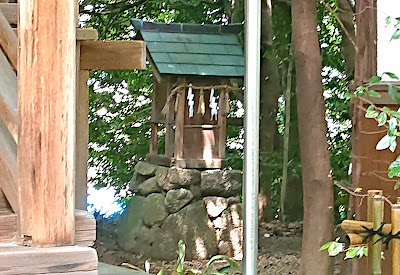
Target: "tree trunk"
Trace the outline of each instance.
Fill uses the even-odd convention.
[[[342,37],[341,49],[343,57],[345,61],[346,72],[351,80],[354,77],[355,61],[356,52],[355,43],[355,33],[354,10],[353,12],[354,7],[350,0],[338,0],[337,4],[338,6],[338,17],[341,22],[339,30],[340,30]]]
[[[286,192],[285,209],[286,221],[289,222],[298,221],[303,219],[303,200],[301,195],[303,190],[302,189],[302,178],[301,171],[294,172],[295,168],[289,166],[287,188]],[[292,94],[291,99],[291,120],[290,124],[289,145],[289,161],[291,165],[295,165],[300,162],[299,141],[299,137],[297,107],[297,99],[295,94]]]
[[[261,159],[260,164],[260,183],[259,206],[259,219],[265,221],[270,221],[274,218],[274,214],[272,210],[272,205],[271,201],[272,193],[271,187],[273,179],[272,170],[265,161],[263,154],[267,155],[275,151],[276,136],[277,129],[276,120],[277,104],[280,91],[279,75],[277,62],[273,56],[261,59],[261,75],[260,114],[261,118],[260,123],[260,154]]]
[[[267,155],[275,151],[276,137],[277,128],[276,123],[276,116],[279,96],[281,91],[280,82],[279,69],[277,61],[273,55],[269,55],[269,57],[263,57],[261,61],[260,100],[260,152],[261,156],[260,167],[260,183],[259,206],[259,219],[265,221],[269,221],[274,218],[274,214],[272,210],[272,205],[271,200],[272,192],[271,187],[273,179],[270,166],[269,167],[263,163],[263,153]],[[272,44],[272,38],[273,34],[272,27],[272,20],[271,1],[269,0],[262,4],[262,37],[263,55]]]
[[[322,275],[333,274],[333,258],[330,258],[326,252],[320,252],[319,248],[333,238],[333,188],[329,177],[330,171],[330,160],[326,135],[327,129],[325,118],[325,109],[323,97],[323,90],[321,72],[321,60],[316,23],[316,6],[317,2],[310,0],[292,0],[292,19],[294,54],[296,69],[297,92],[300,146],[302,166],[304,211],[302,253],[301,274],[318,274]]]

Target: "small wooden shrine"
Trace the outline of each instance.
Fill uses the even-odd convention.
[[[155,164],[185,168],[221,168],[225,155],[226,129],[226,118],[229,111],[229,92],[238,88],[237,79],[244,77],[244,59],[242,47],[237,36],[242,31],[242,25],[230,25],[168,24],[152,23],[134,19],[132,22],[140,38],[146,42],[147,48],[147,57],[152,66],[154,74],[154,80],[151,125],[152,135],[150,143],[150,152],[147,156],[147,161]],[[163,149],[159,137],[165,133],[165,144]]]

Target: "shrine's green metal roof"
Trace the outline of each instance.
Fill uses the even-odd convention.
[[[240,77],[244,76],[244,57],[242,47],[238,39],[238,35],[242,28],[242,24],[224,25],[176,24],[166,24],[147,22],[141,20],[131,19],[135,29],[139,31],[140,35],[146,43],[148,52],[159,73],[163,74],[186,75],[212,76],[233,77]]]

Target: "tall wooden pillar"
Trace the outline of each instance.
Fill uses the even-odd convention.
[[[33,245],[54,245],[58,246],[74,244],[74,152],[75,130],[75,111],[76,69],[75,65],[76,57],[76,11],[75,6],[77,1],[63,0],[20,0],[18,83],[19,141],[18,146],[18,190],[20,210],[19,215],[19,236],[22,236],[22,240]]]

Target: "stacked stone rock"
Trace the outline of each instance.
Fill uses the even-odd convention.
[[[133,178],[130,183],[130,190],[135,193],[129,202],[117,225],[117,243],[124,251],[139,253],[147,257],[155,259],[172,260],[177,258],[176,252],[178,242],[181,238],[186,246],[186,255],[188,259],[206,259],[217,254],[228,255],[238,260],[242,259],[242,212],[239,196],[242,185],[242,175],[241,171],[225,170],[213,170],[201,171],[193,169],[184,169],[163,167],[140,161],[136,166]]]

